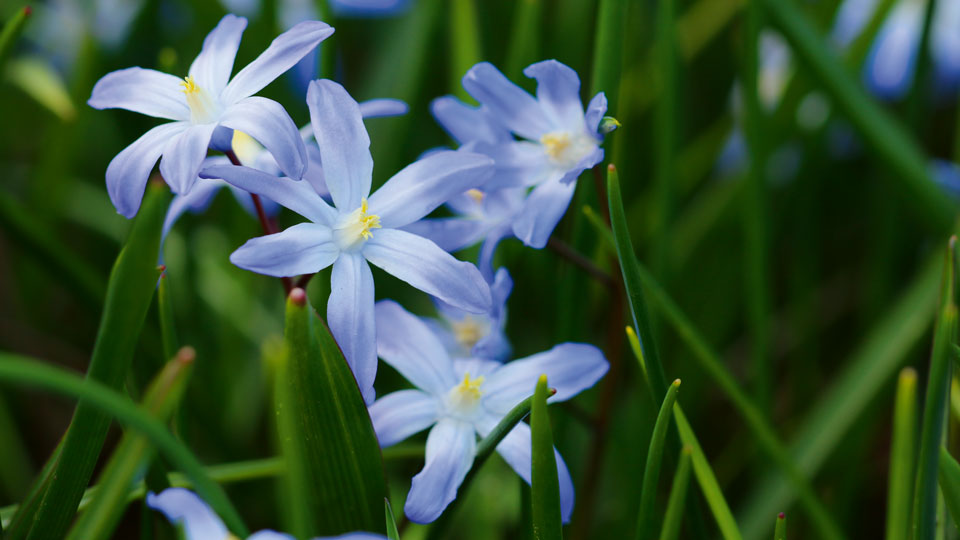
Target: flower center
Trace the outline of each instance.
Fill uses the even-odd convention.
[[[571,136],[570,132],[562,131],[544,134],[540,140],[545,152],[552,163],[562,167],[572,167],[596,147],[596,143],[586,136]]]
[[[476,409],[483,394],[481,387],[484,381],[484,377],[480,376],[472,380],[469,373],[465,373],[463,381],[450,390],[448,394],[448,405],[452,413],[466,416],[472,414]]]
[[[452,322],[451,324],[455,339],[462,347],[468,351],[485,335],[486,329],[483,324],[475,318],[468,315],[461,320]]]
[[[231,142],[231,146],[235,154],[242,164],[249,166],[254,166],[261,153],[265,149],[256,140],[246,133],[238,130],[234,130]]]
[[[198,85],[192,76],[187,76],[181,84],[189,107],[191,111],[191,121],[195,124],[203,124],[210,123],[216,120],[220,112],[220,107],[216,100],[213,99],[208,92]]]
[[[474,188],[470,189],[466,192],[476,203],[481,204],[483,201],[485,196],[484,192],[478,189]]]
[[[334,228],[334,237],[341,249],[345,251],[350,251],[356,249],[364,242],[373,237],[371,230],[381,228],[379,215],[368,214],[368,203],[366,197],[361,201],[361,206],[352,212],[342,217],[338,224]]]

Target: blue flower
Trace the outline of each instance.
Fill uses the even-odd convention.
[[[147,493],[146,503],[150,508],[162,512],[171,523],[182,527],[187,540],[236,540],[222,521],[205,502],[194,493],[184,488],[167,488],[159,494]],[[269,530],[261,530],[249,536],[247,540],[294,540],[293,536]],[[325,537],[331,540],[385,540],[384,535],[362,532],[357,532],[334,537]]]
[[[164,238],[179,217],[186,211],[197,213],[205,211],[221,188],[228,188],[243,208],[255,218],[257,213],[249,193],[238,188],[220,179],[210,178],[199,178],[189,193],[175,196],[168,210],[163,227]],[[230,147],[242,164],[279,176],[282,172],[273,155],[246,133],[234,130],[231,139]],[[373,118],[406,114],[408,107],[403,101],[391,99],[373,99],[358,104],[363,118]],[[319,152],[315,146],[306,146],[308,162],[303,178],[311,183],[315,190],[325,198],[329,195],[323,178],[321,165],[319,159]],[[226,156],[213,156],[205,159],[202,167],[208,167],[231,164]],[[270,199],[264,198],[262,204],[267,215],[274,215],[280,207]],[[309,123],[300,130],[300,134],[305,143],[313,139],[313,130]]]
[[[440,319],[424,318],[424,322],[429,326],[444,345],[451,358],[479,358],[501,362],[510,357],[511,346],[504,332],[506,321],[506,302],[512,290],[513,283],[508,271],[500,267],[490,288],[493,302],[489,312],[482,314],[469,313],[438,300],[435,302]]]
[[[221,178],[246,191],[267,197],[311,220],[276,234],[252,239],[231,255],[231,261],[241,268],[276,277],[313,273],[332,265],[331,292],[327,307],[327,321],[353,372],[368,404],[374,398],[373,383],[376,372],[376,329],[373,315],[374,281],[368,262],[449,304],[474,313],[485,313],[491,308],[490,288],[474,265],[457,260],[429,240],[399,229],[425,216],[449,198],[485,181],[494,171],[491,159],[476,153],[441,151],[411,164],[392,177],[375,193],[370,196],[373,164],[359,106],[339,84],[323,79],[310,84],[307,98],[326,183],[335,206],[331,208],[308,182],[299,182],[246,167],[220,166],[203,170],[200,177]]]
[[[429,427],[424,468],[412,480],[404,511],[411,521],[424,524],[435,520],[455,498],[459,487],[474,461],[477,435],[486,436],[513,407],[532,394],[541,374],[547,374],[549,386],[558,390],[549,402],[565,401],[595,384],[607,372],[608,364],[600,350],[587,344],[565,343],[544,352],[504,364],[484,359],[451,359],[441,343],[424,322],[392,301],[381,301],[376,306],[377,325],[381,328],[377,341],[378,355],[418,388],[395,392],[378,399],[369,410],[381,446],[388,447]],[[497,447],[498,454],[529,484],[531,478],[531,442],[529,425],[520,422]],[[556,454],[563,521],[568,521],[573,510],[574,494],[572,479],[561,456]]]
[[[602,136],[598,128],[607,106],[605,95],[599,92],[591,101],[585,114],[580,97],[580,82],[576,72],[554,59],[529,65],[523,73],[537,80],[537,97],[532,96],[509,80],[491,64],[485,62],[473,66],[463,78],[463,86],[499,124],[520,140],[495,141],[475,140],[471,149],[490,155],[498,165],[493,180],[483,188],[489,190],[510,186],[534,186],[522,208],[513,220],[512,231],[527,246],[542,248],[568,207],[575,189],[575,182],[581,172],[603,160]]]
[[[333,32],[332,28],[319,21],[303,22],[277,37],[263,53],[231,79],[230,75],[242,33],[248,22],[243,18],[228,14],[205,39],[202,50],[190,67],[188,76],[183,80],[157,71],[135,67],[109,73],[97,82],[88,103],[96,109],[120,108],[174,121],[153,128],[117,155],[108,166],[106,176],[108,192],[119,213],[129,218],[137,213],[148,177],[156,161],[160,158],[160,172],[175,193],[182,194],[189,192],[195,182],[215,130],[220,126],[248,133],[271,151],[282,171],[299,180],[306,166],[305,147],[291,118],[279,103],[265,98],[252,96],[296,63]]]

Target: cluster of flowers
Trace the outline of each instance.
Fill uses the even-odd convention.
[[[410,520],[423,523],[435,520],[453,500],[474,459],[477,435],[487,435],[512,407],[531,394],[541,373],[556,391],[551,401],[563,401],[594,385],[608,370],[603,354],[590,344],[564,343],[542,353],[509,362],[511,348],[504,334],[507,300],[513,283],[506,269],[493,270],[492,256],[499,239],[513,235],[529,246],[542,249],[570,203],[579,174],[603,160],[602,142],[606,101],[601,92],[583,110],[577,73],[556,61],[538,62],[524,71],[538,83],[536,98],[518,87],[487,62],[472,67],[463,79],[464,89],[481,104],[478,109],[446,96],[433,101],[433,114],[461,146],[458,150],[433,150],[396,174],[370,195],[373,163],[363,117],[402,113],[406,105],[388,99],[358,104],[341,85],[329,80],[312,80],[306,93],[311,124],[299,130],[280,103],[253,95],[305,57],[334,31],[321,21],[303,21],[281,35],[256,59],[230,78],[246,19],[227,14],[205,40],[185,79],[147,69],[130,68],[108,74],[96,84],[88,104],[98,109],[121,108],[173,121],[150,130],[113,159],[105,172],[108,192],[119,213],[132,218],[138,211],[147,180],[157,161],[163,178],[177,195],[167,215],[166,231],[185,209],[202,209],[220,186],[230,186],[241,202],[262,200],[290,209],[309,220],[278,233],[252,239],[231,254],[231,261],[241,268],[276,277],[312,274],[332,265],[327,322],[355,376],[382,446],[389,446],[430,427],[423,470],[413,478],[404,509]],[[222,524],[199,499],[185,491],[172,491],[148,498],[148,503],[185,525],[191,538],[222,538],[227,534]],[[440,319],[419,318],[389,299],[375,303],[371,263],[434,297]],[[496,449],[525,481],[531,481],[531,438],[528,425],[519,423]],[[378,355],[416,387],[374,399]],[[573,505],[573,483],[564,461],[557,455],[563,520],[569,520]],[[483,241],[478,267],[448,253]],[[424,217],[445,203],[455,217],[432,219]],[[206,157],[211,148],[225,155]]]

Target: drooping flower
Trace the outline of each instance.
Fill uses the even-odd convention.
[[[117,155],[108,166],[106,176],[108,192],[119,213],[129,218],[137,213],[149,174],[159,158],[161,174],[174,192],[180,194],[188,193],[194,184],[215,130],[220,126],[246,132],[270,151],[285,174],[300,180],[306,166],[305,147],[291,118],[278,102],[254,95],[311,51],[324,39],[333,33],[333,28],[319,21],[303,22],[277,37],[261,55],[231,78],[231,73],[246,19],[227,14],[205,39],[202,50],[190,67],[188,76],[183,81],[172,75],[137,67],[112,72],[100,79],[95,86],[88,104],[97,109],[120,108],[174,121],[153,128]]]
[[[232,535],[223,522],[209,506],[209,505],[193,492],[186,488],[166,488],[161,494],[148,493],[146,499],[147,506],[164,514],[171,523],[183,528],[185,540],[237,540],[236,536]],[[293,536],[271,530],[261,530],[250,535],[247,540],[294,540]],[[385,540],[383,535],[364,532],[357,532],[333,537],[325,537],[331,540]]]
[[[411,522],[426,523],[435,520],[456,497],[458,488],[474,462],[477,435],[486,436],[513,407],[532,394],[539,377],[546,373],[549,386],[558,390],[549,402],[565,401],[595,384],[608,370],[608,362],[597,348],[587,344],[565,343],[544,352],[504,364],[482,359],[452,359],[424,322],[392,301],[380,301],[376,307],[379,355],[418,389],[396,391],[379,399],[369,409],[381,447],[388,447],[429,427],[424,468],[412,480],[404,511]],[[498,454],[527,482],[531,482],[531,434],[528,424],[519,423],[497,447]],[[563,521],[568,521],[573,510],[574,492],[571,476],[560,455],[556,452]]]
[[[592,99],[585,113],[580,96],[580,81],[575,71],[554,59],[529,65],[523,73],[537,80],[537,97],[532,96],[509,80],[491,64],[485,62],[473,66],[463,78],[463,88],[482,105],[496,121],[519,139],[500,142],[475,141],[473,149],[492,156],[497,165],[497,172],[485,189],[490,190],[510,186],[534,186],[512,224],[513,233],[528,246],[542,249],[569,205],[580,173],[602,161],[604,153],[600,146],[603,138],[598,127],[607,107],[606,99],[602,91]]]
[[[490,158],[476,153],[445,151],[435,153],[404,168],[370,196],[373,163],[358,104],[338,83],[321,79],[310,84],[307,98],[326,183],[335,206],[331,208],[308,182],[299,182],[246,167],[218,166],[201,171],[201,177],[221,178],[242,189],[269,198],[313,221],[299,224],[277,234],[252,239],[231,254],[231,261],[241,268],[276,277],[292,276],[316,272],[332,265],[331,292],[327,306],[327,323],[352,369],[367,403],[374,398],[373,383],[376,372],[376,329],[373,315],[374,285],[368,262],[449,304],[476,313],[488,312],[491,302],[490,288],[474,265],[457,260],[429,240],[399,229],[425,216],[449,198],[484,182],[494,170]]]
[[[451,358],[479,358],[501,362],[510,357],[511,347],[504,331],[506,320],[506,302],[512,290],[513,283],[508,271],[504,268],[499,268],[490,288],[493,301],[489,312],[481,314],[470,313],[438,300],[435,302],[440,319],[427,318],[423,319],[444,345]]]
[[[175,196],[168,209],[163,228],[164,238],[176,221],[185,212],[200,213],[207,209],[216,195],[223,187],[228,188],[242,207],[255,217],[256,211],[249,193],[238,188],[220,179],[212,178],[199,178],[189,193]],[[246,133],[234,130],[229,146],[242,164],[277,176],[282,175],[282,171],[271,153]],[[401,115],[407,113],[408,107],[403,101],[392,99],[376,99],[359,103],[361,113],[364,118],[372,118]],[[329,196],[323,177],[317,146],[306,144],[307,166],[302,178],[311,183],[315,190],[325,197]],[[226,156],[213,156],[204,159],[203,167],[232,164]],[[279,207],[272,200],[264,198],[262,204],[267,215],[274,215]],[[300,134],[305,143],[309,143],[313,136],[312,127],[309,123],[300,129]]]

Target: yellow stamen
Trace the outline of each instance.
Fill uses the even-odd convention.
[[[482,203],[485,195],[483,191],[474,188],[469,190],[465,193],[475,200],[475,202],[479,204]]]
[[[180,84],[186,97],[186,101],[191,113],[191,121],[195,124],[205,124],[215,121],[218,117],[221,111],[220,105],[207,91],[196,82],[195,78],[191,76],[187,76]]]
[[[471,349],[483,336],[483,330],[476,320],[470,316],[466,316],[462,321],[453,321],[451,325],[456,340],[466,349]]]
[[[196,84],[195,79],[191,76],[185,77],[183,82],[180,83],[183,88],[183,92],[187,95],[195,94],[200,92],[200,87]]]
[[[553,159],[558,161],[562,160],[565,154],[571,145],[571,140],[569,134],[564,131],[559,133],[549,133],[543,136],[540,141],[545,148],[546,153]]]
[[[468,397],[474,400],[479,399],[483,393],[480,389],[485,379],[482,375],[474,379],[471,378],[469,373],[465,373],[463,381],[456,388],[462,397]]]
[[[373,237],[369,229],[376,229],[381,228],[379,216],[374,214],[368,214],[368,203],[366,197],[362,201],[360,209],[360,213],[358,217],[359,223],[362,228],[359,234],[364,240],[368,240]]]

